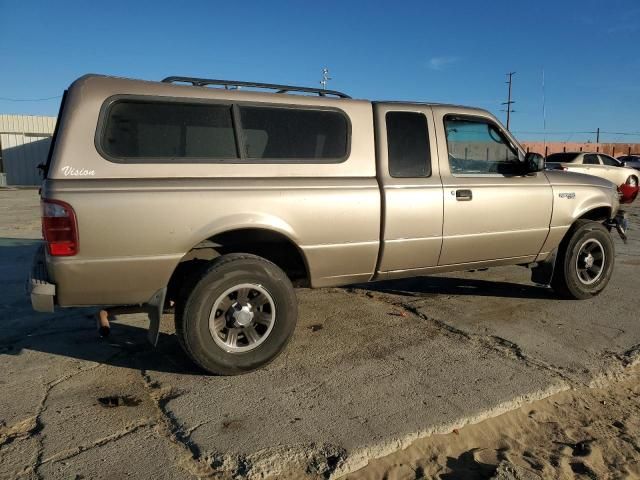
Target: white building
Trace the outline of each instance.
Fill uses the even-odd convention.
[[[1,114],[0,119],[0,185],[39,185],[43,179],[37,165],[46,163],[48,152],[56,121],[56,117],[21,115],[9,115]]]

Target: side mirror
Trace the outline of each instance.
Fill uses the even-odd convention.
[[[545,161],[543,156],[537,153],[531,152],[527,152],[524,161],[525,169],[526,173],[532,173],[541,171],[544,169]]]

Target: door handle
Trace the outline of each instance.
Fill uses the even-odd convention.
[[[468,190],[464,189],[466,190],[456,190],[455,194],[457,202],[458,201],[468,201],[472,200],[472,190]]]

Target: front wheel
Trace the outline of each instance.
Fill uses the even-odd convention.
[[[248,254],[229,254],[216,258],[202,275],[184,301],[176,310],[176,333],[183,348],[193,361],[210,373],[224,375],[241,374],[261,367],[273,360],[284,348],[294,330],[297,319],[297,303],[294,289],[286,274],[277,266],[263,258]]]
[[[598,294],[607,286],[613,271],[615,260],[615,251],[613,242],[609,233],[603,225],[597,222],[588,220],[578,220],[562,243],[560,247],[551,285],[558,294],[567,298],[580,299],[590,298]]]

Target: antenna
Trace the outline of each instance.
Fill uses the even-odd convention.
[[[319,83],[322,85],[322,89],[326,89],[326,88],[328,81],[332,79],[329,75],[329,70],[327,67],[323,67],[322,72],[322,79]]]
[[[543,125],[543,139],[545,148],[546,150],[546,107],[545,84],[545,73],[544,68],[543,66],[542,73],[542,103]]]
[[[505,110],[507,114],[506,127],[509,131],[510,123],[510,114],[516,111],[511,109],[511,105],[516,102],[511,100],[512,82],[512,76],[517,72],[510,72],[506,74],[508,78],[507,82],[508,86],[508,98],[507,102],[502,102],[502,105],[507,105]]]

